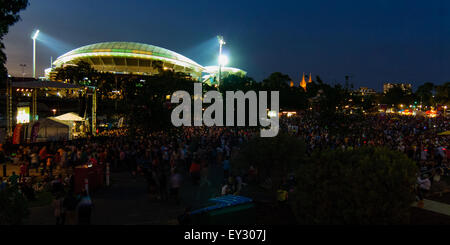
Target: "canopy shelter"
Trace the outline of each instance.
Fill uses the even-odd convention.
[[[62,121],[52,118],[45,118],[29,124],[25,133],[27,141],[31,139],[30,143],[31,142],[46,142],[50,141],[71,140],[72,138],[72,126],[70,123]],[[32,131],[35,126],[37,133]],[[32,135],[35,134],[35,136]]]
[[[442,132],[437,135],[441,136],[446,136],[450,135],[450,130],[448,131]]]
[[[77,114],[72,112],[67,113],[56,117],[53,117],[58,120],[65,121],[75,122],[78,121],[84,121],[84,119]]]
[[[86,132],[87,120],[86,120],[78,115],[78,114],[71,112],[55,117],[50,117],[54,119],[70,124],[72,127],[71,133],[73,139],[81,136],[84,136]]]
[[[7,86],[7,135],[12,137],[13,119],[13,104],[12,100],[13,94],[13,89],[30,89],[32,95],[31,122],[36,121],[37,109],[37,89],[52,89],[63,90],[87,88],[82,86],[61,82],[37,80],[33,78],[16,78],[12,77],[8,79]],[[92,106],[93,110],[92,121],[93,119],[92,127],[92,131],[95,135],[96,129],[96,88],[91,87],[93,99],[93,104]]]

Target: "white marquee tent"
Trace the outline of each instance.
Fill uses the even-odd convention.
[[[71,112],[55,117],[54,118],[61,121],[72,121],[70,122],[79,121],[84,121],[84,119],[75,113]]]

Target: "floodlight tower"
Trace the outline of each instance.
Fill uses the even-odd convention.
[[[223,38],[223,36],[218,36],[219,46],[220,44],[219,49],[219,68],[218,83],[220,87],[221,83],[221,70],[223,62],[221,61],[223,60],[222,55],[222,46],[226,44],[226,43]]]
[[[36,40],[40,31],[38,30],[37,30],[32,37],[33,43],[33,78],[36,78],[35,69],[36,71]]]

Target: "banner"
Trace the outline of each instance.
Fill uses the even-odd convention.
[[[39,122],[35,122],[37,123],[34,123],[31,131],[31,143],[32,143],[36,142],[37,136],[38,136],[40,123]]]
[[[17,124],[14,130],[13,137],[13,144],[20,144],[21,134],[21,132],[22,124]]]

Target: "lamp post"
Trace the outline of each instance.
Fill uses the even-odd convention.
[[[219,48],[219,68],[218,83],[219,87],[221,84],[221,76],[222,60],[222,46],[226,44],[226,42],[224,41],[222,36],[218,36],[219,44],[220,45]]]
[[[40,31],[38,30],[37,30],[32,37],[33,43],[33,78],[36,78],[35,69],[36,71],[36,40]]]

